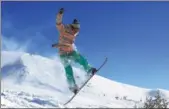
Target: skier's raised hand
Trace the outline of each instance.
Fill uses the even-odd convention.
[[[60,8],[59,13],[62,14],[64,13],[64,8]]]
[[[60,32],[63,28],[62,19],[64,11],[64,8],[60,8],[59,11],[56,16],[56,26]]]

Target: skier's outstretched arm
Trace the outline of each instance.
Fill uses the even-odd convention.
[[[62,22],[63,14],[64,10],[65,9],[61,8],[56,16],[56,28],[61,32],[63,30],[64,26]]]

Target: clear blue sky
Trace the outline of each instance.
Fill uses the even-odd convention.
[[[98,74],[110,79],[128,84],[135,85],[147,88],[160,88],[169,89],[169,19],[169,2],[99,2],[2,2],[2,34],[4,38],[16,41],[16,42],[24,45],[25,43],[29,42],[28,52],[33,53],[37,53],[48,57],[51,54],[57,54],[57,50],[52,48],[51,49],[51,44],[58,41],[58,32],[55,27],[55,17],[58,9],[64,7],[65,9],[65,13],[63,19],[63,24],[71,23],[74,18],[80,19],[81,27],[80,33],[75,42],[78,49],[88,60],[92,64],[97,68],[101,63],[106,55],[109,59],[106,65]]]

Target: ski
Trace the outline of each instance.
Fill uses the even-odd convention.
[[[66,105],[73,100],[73,99],[80,91],[92,78],[100,69],[105,65],[107,61],[107,56],[101,66],[97,69],[97,72],[95,72],[95,74],[89,77],[85,83],[79,88],[78,92],[71,97],[64,105]]]

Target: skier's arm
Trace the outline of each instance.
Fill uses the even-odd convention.
[[[63,13],[64,9],[62,7],[59,11],[59,12],[56,16],[56,28],[60,31],[62,31],[64,27],[64,25],[62,23]]]

